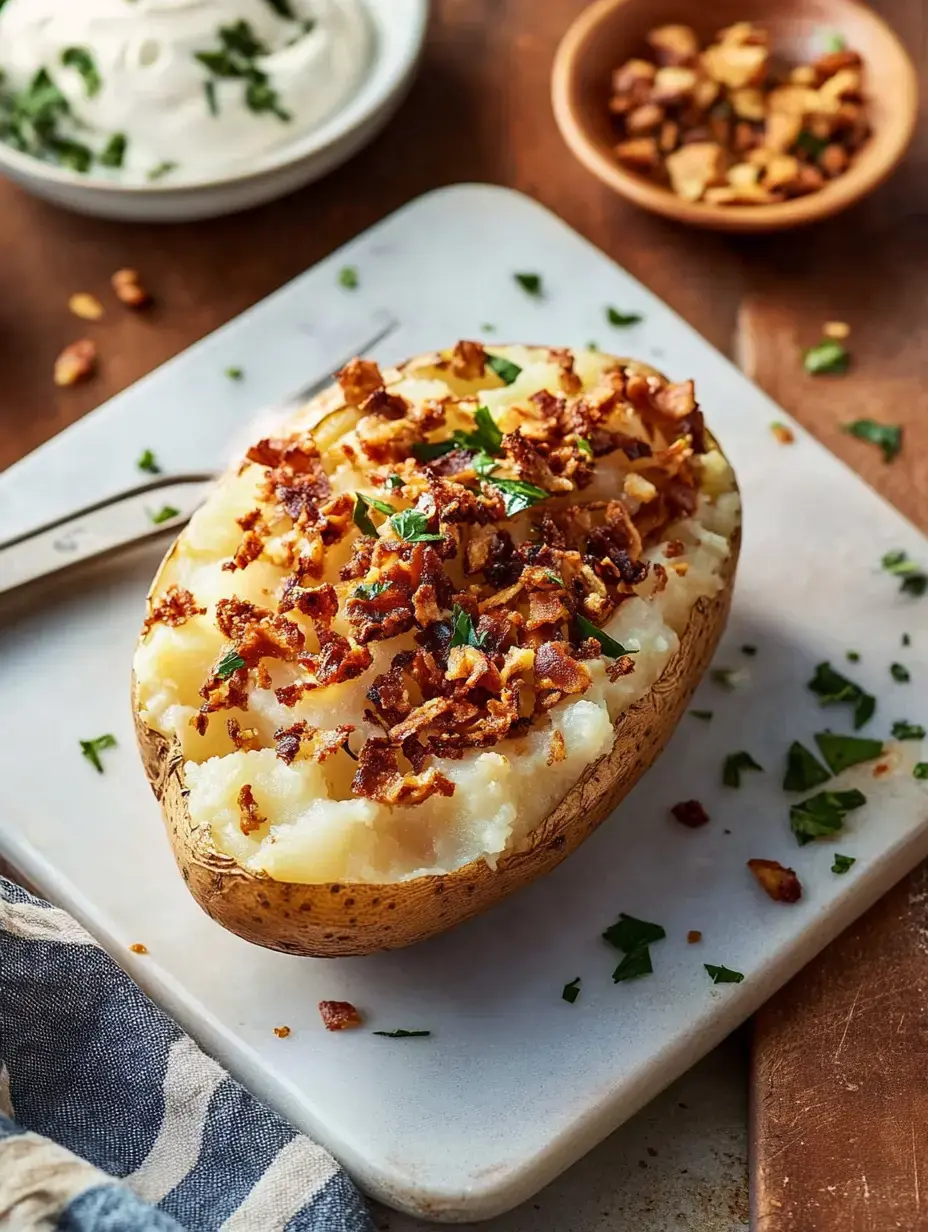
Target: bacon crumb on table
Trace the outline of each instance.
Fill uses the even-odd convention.
[[[276,1037],[283,1039],[289,1037],[291,1033],[291,1028],[286,1025],[276,1026],[273,1030]]]
[[[708,823],[710,819],[708,814],[702,804],[695,800],[689,800],[677,804],[671,808],[672,815],[680,822],[689,828],[698,828]]]
[[[775,901],[787,903],[794,903],[800,899],[802,891],[800,883],[794,870],[784,866],[778,861],[755,858],[747,862],[748,867],[766,894]]]
[[[702,932],[698,930],[690,930],[687,934],[687,942],[691,944],[699,943],[702,939]]]
[[[362,1017],[354,1005],[348,1002],[324,1000],[319,1002],[318,1006],[325,1028],[330,1031],[336,1031],[359,1028],[363,1023]]]
[[[139,955],[144,955],[148,954],[148,948],[142,943],[134,943],[129,946],[130,951]]]

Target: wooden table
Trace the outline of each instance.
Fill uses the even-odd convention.
[[[510,185],[542,201],[656,291],[721,349],[734,354],[761,385],[913,520],[928,530],[928,324],[924,305],[928,257],[928,133],[922,127],[907,162],[893,180],[864,204],[817,229],[772,237],[733,239],[685,230],[635,211],[608,193],[569,157],[556,130],[548,101],[549,70],[556,42],[584,0],[437,0],[421,77],[397,119],[376,145],[324,182],[290,198],[237,218],[177,227],[131,226],[74,218],[0,183],[0,467],[4,467],[155,366],[230,318],[402,203],[441,184],[474,179]],[[928,969],[928,873],[912,875],[773,1000],[756,1020],[753,1081],[754,1203],[757,1228],[827,1232],[928,1227],[928,1137],[923,1096],[928,1016],[924,994]],[[67,297],[80,289],[104,294],[112,270],[137,265],[158,301],[145,315],[114,311],[90,330],[68,313]],[[810,379],[797,362],[797,347],[817,340],[823,320],[850,321],[854,371],[844,379]],[[83,387],[57,391],[50,380],[54,358],[65,344],[89,331],[100,339],[100,376]],[[905,424],[905,450],[889,467],[872,447],[843,435],[840,424],[863,414]],[[921,0],[881,0],[880,7],[928,76],[928,44]]]

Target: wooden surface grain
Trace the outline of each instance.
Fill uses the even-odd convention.
[[[585,0],[436,0],[420,79],[395,121],[375,145],[319,185],[239,217],[179,227],[132,226],[78,218],[32,200],[11,184],[0,183],[0,464],[5,467],[115,392],[259,299],[370,224],[424,191],[450,183],[476,179],[513,186],[542,201],[657,292],[722,350],[740,354],[750,373],[809,428],[922,527],[928,530],[928,400],[925,292],[928,257],[928,138],[923,124],[904,166],[886,186],[848,213],[809,231],[752,239],[693,232],[639,212],[612,195],[569,157],[554,126],[548,99],[550,65],[558,39]],[[928,1166],[923,1098],[928,1018],[924,1005],[926,873],[909,878],[774,999],[757,1019],[753,1099],[755,1221],[764,1232],[828,1232],[928,1227]],[[813,343],[827,318],[849,321],[854,367],[846,378],[810,378],[800,370],[797,347]],[[57,391],[50,380],[54,358],[65,344],[87,333],[99,341],[101,373],[85,387]],[[905,424],[906,444],[900,459],[887,467],[876,450],[843,434],[839,425],[861,414]],[[924,0],[879,0],[877,7],[898,31],[928,81]],[[109,275],[124,264],[138,267],[158,302],[146,314],[128,314],[107,297]],[[88,326],[67,313],[68,295],[91,290],[110,304],[104,321]],[[670,0],[655,5],[655,20],[674,16]]]

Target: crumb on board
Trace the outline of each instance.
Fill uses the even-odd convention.
[[[70,296],[68,303],[69,311],[74,315],[85,320],[100,320],[104,314],[104,307],[94,295],[84,292],[79,292]]]
[[[284,1039],[290,1036],[291,1032],[291,1028],[286,1025],[275,1026],[273,1030],[276,1037]]]
[[[775,422],[771,424],[771,432],[780,445],[786,445],[794,443],[795,439],[793,431],[785,424],[781,422]]]
[[[98,356],[97,347],[93,341],[85,338],[77,340],[64,348],[55,361],[53,373],[55,386],[68,387],[90,378],[96,370]]]
[[[689,930],[687,934],[687,944],[694,944],[702,941],[702,932],[698,930]]]
[[[134,943],[129,946],[130,951],[139,955],[146,955],[149,953],[147,946],[142,943]]]
[[[324,1000],[319,1002],[318,1007],[325,1028],[330,1031],[336,1031],[359,1028],[362,1024],[363,1020],[359,1012],[354,1005],[348,1002]]]

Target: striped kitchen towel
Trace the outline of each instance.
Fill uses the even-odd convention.
[[[356,1190],[329,1154],[260,1104],[199,1049],[155,1006],[71,917],[0,877],[0,1228],[5,1232],[36,1232],[39,1228],[72,1232],[212,1232],[372,1232],[372,1224]]]

